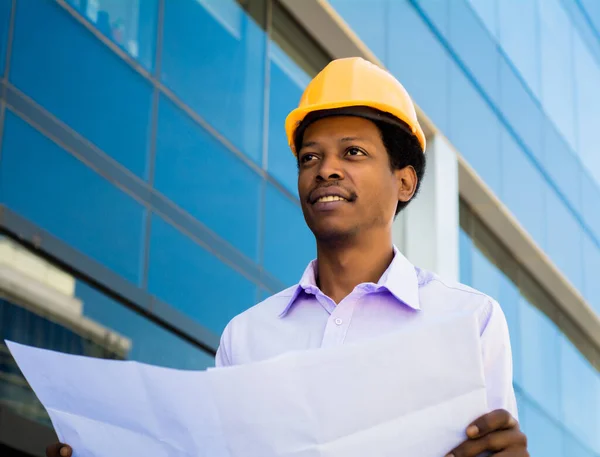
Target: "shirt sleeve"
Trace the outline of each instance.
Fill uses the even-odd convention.
[[[487,390],[488,407],[490,411],[498,409],[505,409],[518,420],[518,411],[513,384],[513,372],[512,351],[510,342],[509,331],[505,316],[500,306],[496,301],[489,299],[487,306],[487,318],[481,335],[484,371]]]
[[[225,367],[233,365],[230,354],[231,348],[230,341],[231,343],[230,332],[230,325],[228,325],[223,332],[221,337],[219,346],[215,358],[215,367]]]

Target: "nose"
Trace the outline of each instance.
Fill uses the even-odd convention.
[[[341,161],[335,155],[331,154],[327,154],[321,161],[317,176],[317,181],[324,181],[339,180],[344,179],[344,173]]]

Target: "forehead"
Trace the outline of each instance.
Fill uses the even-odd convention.
[[[371,121],[363,118],[352,116],[335,116],[326,118],[313,122],[306,130],[303,137],[303,143],[316,141],[319,142],[330,140],[337,141],[343,138],[354,137],[358,137],[373,141],[380,140],[380,132],[376,125]]]

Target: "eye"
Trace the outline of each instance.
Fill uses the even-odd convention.
[[[346,155],[355,157],[358,156],[365,156],[366,154],[363,150],[357,147],[351,147],[346,150]]]
[[[317,158],[316,157],[314,154],[308,153],[306,153],[302,155],[299,162],[303,164],[313,160]]]

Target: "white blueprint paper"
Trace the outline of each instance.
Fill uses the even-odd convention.
[[[76,457],[294,457],[441,457],[465,439],[465,428],[474,419],[487,412],[486,395],[478,328],[474,316],[465,315],[405,331],[334,348],[293,352],[259,363],[200,371],[182,371],[156,367],[135,362],[110,361],[67,355],[6,342],[28,381],[49,413],[60,440],[73,446]]]

